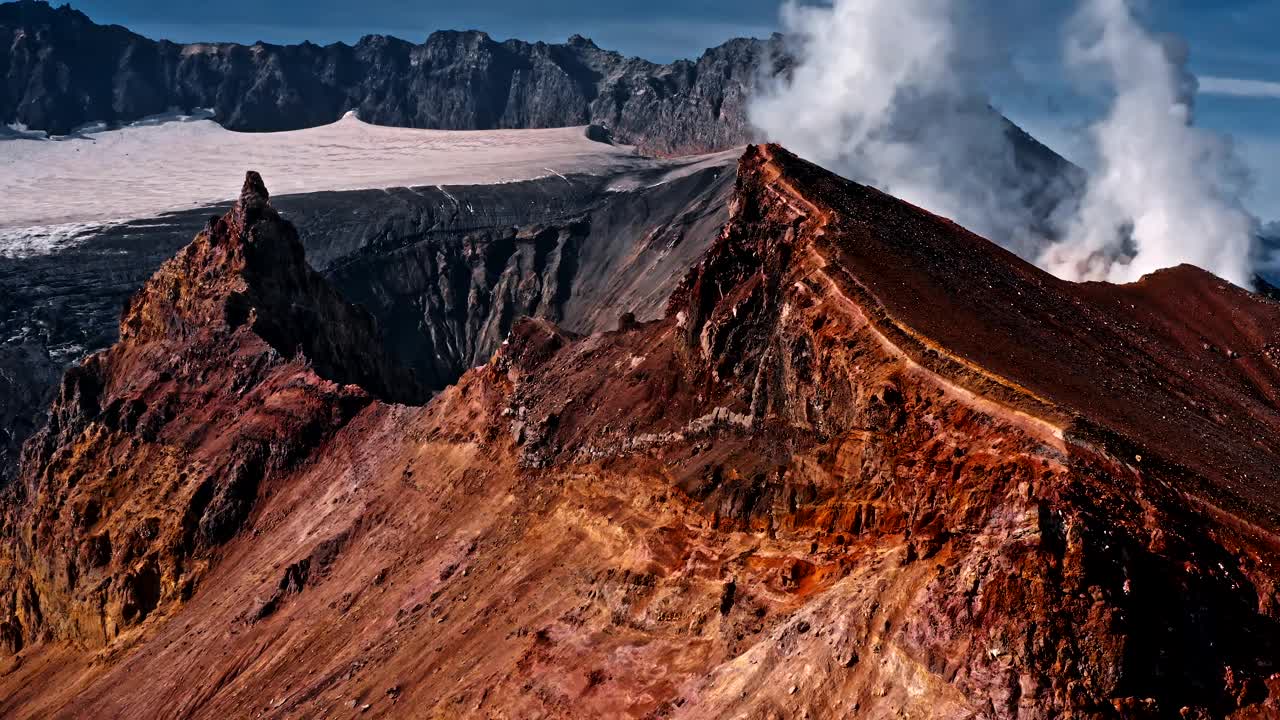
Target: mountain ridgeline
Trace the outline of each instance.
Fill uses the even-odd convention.
[[[354,45],[183,44],[151,40],[119,26],[99,25],[77,10],[26,0],[0,5],[0,111],[0,121],[63,135],[92,122],[123,123],[176,109],[212,108],[219,123],[236,131],[280,131],[328,124],[354,108],[366,122],[383,125],[443,129],[541,128],[596,124],[610,127],[615,139],[657,154],[686,154],[734,147],[750,140],[745,103],[764,63],[779,55],[780,40],[735,39],[708,51],[699,59],[662,65],[602,49],[576,34],[565,44],[530,43],[514,39],[498,42],[478,30],[433,32],[422,45],[387,36],[368,35]]]
[[[369,317],[308,265],[297,229],[275,209],[257,176],[248,176],[240,201],[161,267],[127,305],[115,344],[67,372],[44,428],[27,444],[18,481],[0,492],[0,716],[242,718],[892,718],[968,719],[1265,718],[1280,717],[1280,501],[1280,306],[1185,265],[1125,286],[1065,283],[946,220],[806,163],[778,146],[750,146],[740,160],[721,222],[691,224],[679,251],[700,248],[658,314],[582,336],[543,314],[516,321],[495,354],[422,405],[405,401],[402,364],[370,334]],[[564,267],[582,233],[572,228],[522,236],[509,268]],[[557,295],[554,273],[502,273],[518,301]]]

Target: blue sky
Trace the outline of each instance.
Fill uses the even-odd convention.
[[[366,33],[384,33],[419,41],[435,29],[483,28],[497,38],[560,41],[577,32],[592,38],[601,46],[658,61],[697,56],[705,48],[739,35],[764,36],[778,28],[779,0],[655,0],[616,2],[605,0],[435,0],[231,0],[157,3],[153,0],[81,0],[72,4],[99,22],[121,23],[145,35],[178,41],[221,40],[244,42],[354,41]],[[1192,68],[1201,79],[1202,90],[1197,107],[1198,124],[1232,136],[1258,181],[1249,205],[1266,220],[1280,218],[1280,0],[1147,0],[1148,16],[1154,29],[1183,37],[1190,47]],[[993,14],[999,14],[1028,47],[1039,48],[1039,56],[1021,57],[1018,87],[992,89],[998,103],[1013,119],[1069,157],[1080,144],[1079,132],[1089,117],[1050,69],[1061,46],[1060,27],[1073,5],[1072,0],[989,0]]]

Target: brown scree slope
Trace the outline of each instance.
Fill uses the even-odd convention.
[[[28,446],[21,483],[6,500],[0,566],[0,715],[7,717],[366,717],[917,718],[1274,717],[1280,710],[1280,596],[1277,589],[1277,357],[1280,307],[1184,266],[1124,287],[1062,283],[946,221],[765,146],[744,155],[729,224],[671,299],[664,319],[585,338],[541,321],[523,321],[493,359],[421,408],[376,400],[413,401],[412,382],[376,351],[363,316],[311,281],[291,234],[252,177],[240,205],[164,267],[128,307],[119,344],[69,374],[46,431]]]

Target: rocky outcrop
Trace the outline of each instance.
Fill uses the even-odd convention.
[[[370,315],[348,303],[306,264],[296,231],[275,212],[257,173],[249,173],[240,199],[227,215],[212,219],[197,239],[161,268],[127,306],[120,324],[120,340],[108,351],[93,355],[66,374],[43,430],[27,444],[19,482],[6,489],[0,571],[6,591],[0,597],[0,638],[11,653],[39,640],[69,640],[94,646],[109,642],[163,607],[185,600],[207,566],[209,554],[238,533],[248,519],[256,497],[280,473],[286,472],[376,397],[389,402],[422,402],[427,391],[381,349],[379,333]]]
[[[155,608],[126,635],[94,635],[69,622],[62,573],[30,572],[80,546],[93,559],[104,512],[132,496],[163,538],[186,511],[147,480],[168,467],[203,468],[95,433],[59,435],[52,461],[35,461],[47,491],[7,510],[14,517],[60,517],[25,547],[0,597],[13,598],[6,633],[30,643],[27,627],[67,628],[59,636],[106,648],[92,655],[52,641],[25,645],[0,672],[0,713],[16,717],[137,714],[161,706],[174,716],[671,717],[922,717],[953,718],[1270,717],[1280,711],[1277,461],[1280,424],[1280,306],[1183,266],[1126,286],[1063,283],[943,219],[810,166],[777,147],[751,147],[740,164],[728,223],[671,297],[663,317],[585,336],[540,318],[519,321],[494,357],[420,408],[365,401],[351,419],[272,468],[254,488],[251,514],[203,565],[189,593],[170,594],[165,566],[134,561],[122,607]],[[125,375],[78,370],[67,377],[50,432],[97,413]],[[204,372],[201,408],[238,402],[239,386],[219,382],[240,365],[238,351],[210,356],[178,343],[162,356]],[[222,442],[203,445],[184,440],[165,449],[198,448],[203,463],[245,463],[259,456]],[[228,432],[188,407],[165,426]],[[111,451],[114,473],[71,473],[80,459]],[[252,408],[293,407],[272,395]]]
[[[733,157],[671,179],[662,171],[599,177],[574,175],[492,186],[423,187],[273,197],[273,204],[296,224],[308,259],[348,299],[371,311],[383,332],[383,344],[427,386],[438,391],[490,356],[517,319],[527,314],[551,318],[577,332],[613,329],[620,314],[631,311],[644,320],[658,318],[675,283],[700,256],[727,216],[727,199],[733,188]],[[47,255],[0,259],[0,335],[8,340],[0,350],[0,486],[12,477],[21,443],[41,425],[63,370],[115,342],[122,307],[155,270],[200,231],[210,214],[226,212],[227,207],[194,210],[103,229],[81,244]],[[567,262],[543,263],[528,237],[564,237]]]
[[[1272,659],[1280,646],[1275,457],[1280,359],[1270,352],[1280,308],[1191,267],[1165,271],[1133,286],[1075,285],[1057,280],[953,225],[798,161],[778,148],[757,148],[744,157],[733,216],[725,232],[672,299],[668,322],[645,327],[631,342],[572,343],[531,324],[501,357],[523,377],[556,377],[556,388],[532,380],[516,390],[523,463],[534,468],[642,457],[703,507],[714,527],[810,544],[810,550],[779,561],[778,587],[804,598],[789,628],[776,628],[687,693],[689,717],[764,716],[798,706],[821,718],[842,710],[877,718],[899,712],[929,717],[1216,717],[1275,713],[1280,677]],[[769,579],[725,567],[738,595],[764,592]],[[631,373],[597,373],[601,367],[632,367]]]
[[[101,26],[66,5],[56,10],[41,0],[22,0],[0,5],[0,36],[6,49],[0,56],[0,123],[16,123],[62,135],[91,122],[122,123],[175,109],[212,108],[218,121],[232,130],[267,131],[303,128],[334,122],[350,109],[374,124],[445,129],[536,128],[597,124],[609,127],[615,139],[660,154],[682,154],[730,148],[749,139],[744,103],[759,70],[777,48],[777,40],[733,40],[693,60],[661,65],[601,49],[579,35],[560,45],[511,40],[498,43],[482,32],[435,32],[421,45],[385,36],[367,36],[353,46],[200,44],[188,45],[152,41],[118,26]]]

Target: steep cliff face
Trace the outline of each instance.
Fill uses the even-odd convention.
[[[207,565],[209,553],[240,531],[257,497],[275,475],[287,471],[373,399],[421,403],[427,391],[383,352],[372,317],[347,303],[305,263],[295,229],[276,214],[256,173],[250,173],[239,202],[157,272],[125,309],[116,345],[67,372],[44,429],[27,444],[22,475],[7,489],[0,568],[7,591],[0,600],[0,638],[11,653],[41,639],[101,644],[111,641],[159,609],[187,598]]]
[[[646,321],[658,318],[678,280],[697,260],[724,223],[733,182],[733,166],[719,165],[637,191],[585,193],[590,200],[561,213],[489,219],[465,212],[453,220],[454,230],[441,221],[424,233],[401,228],[332,264],[327,274],[349,299],[369,309],[385,328],[391,349],[435,389],[443,389],[472,367],[486,363],[519,318],[546,318],[574,332],[588,333],[614,329],[626,312]],[[457,197],[445,205],[483,208],[510,191],[506,187],[453,190]],[[517,192],[509,205],[519,209],[521,195]]]
[[[164,706],[175,716],[656,717],[1269,717],[1280,711],[1280,607],[1276,502],[1280,307],[1191,268],[1177,268],[1130,286],[1064,284],[940,218],[807,165],[777,147],[751,147],[741,162],[729,222],[671,298],[663,318],[584,337],[540,318],[519,322],[495,356],[421,408],[363,401],[353,417],[242,496],[251,508],[238,533],[207,558],[188,593],[166,594],[128,636],[81,630],[66,606],[43,599],[38,606],[47,635],[106,649],[91,655],[55,641],[23,646],[0,674],[0,712],[17,717],[85,714],[126,715]],[[82,517],[57,498],[81,492],[107,506],[135,492],[186,442],[129,456],[111,436],[59,434],[62,418],[93,407],[82,370],[69,376],[50,431],[55,461],[33,460],[49,491],[7,511],[13,518]],[[38,568],[97,535],[102,521],[93,514],[22,543],[1,597],[14,599],[6,628],[27,643],[35,598],[66,597]],[[239,390],[216,382],[239,364],[234,353],[203,357],[180,345],[159,357],[206,368],[205,407],[235,406]],[[68,474],[76,459],[116,449],[116,473]],[[147,505],[162,529],[188,513],[172,500]],[[203,461],[229,463],[247,455],[223,443]],[[206,428],[204,416],[179,413],[169,425]]]
[[[570,340],[529,325],[502,355],[526,377],[556,377],[516,385],[525,466],[654,461],[651,469],[700,504],[711,527],[782,541],[778,584],[794,593],[794,615],[745,643],[749,649],[716,667],[709,679],[685,685],[681,714],[696,717],[785,714],[954,717],[1255,716],[1275,714],[1280,643],[1276,437],[1280,416],[1276,321],[1280,308],[1189,266],[1163,272],[1132,286],[1076,285],[1059,281],[950,223],[807,165],[777,148],[757,148],[744,157],[730,225],[671,301],[668,320],[636,331],[635,341]],[[747,563],[719,565],[736,598],[768,597],[769,577]]]
[[[89,122],[123,123],[176,108],[213,108],[220,123],[232,130],[273,131],[327,124],[355,108],[362,119],[376,124],[447,129],[536,128],[598,124],[610,127],[616,139],[662,154],[682,154],[731,148],[748,140],[744,100],[778,41],[734,40],[708,51],[698,60],[661,65],[602,50],[578,35],[560,46],[511,40],[499,44],[482,32],[436,32],[420,45],[384,36],[367,36],[353,46],[196,44],[188,45],[152,41],[118,26],[100,26],[69,6],[53,9],[46,2],[22,1],[0,5],[0,36],[8,47],[0,56],[0,123],[16,122],[61,135]]]

